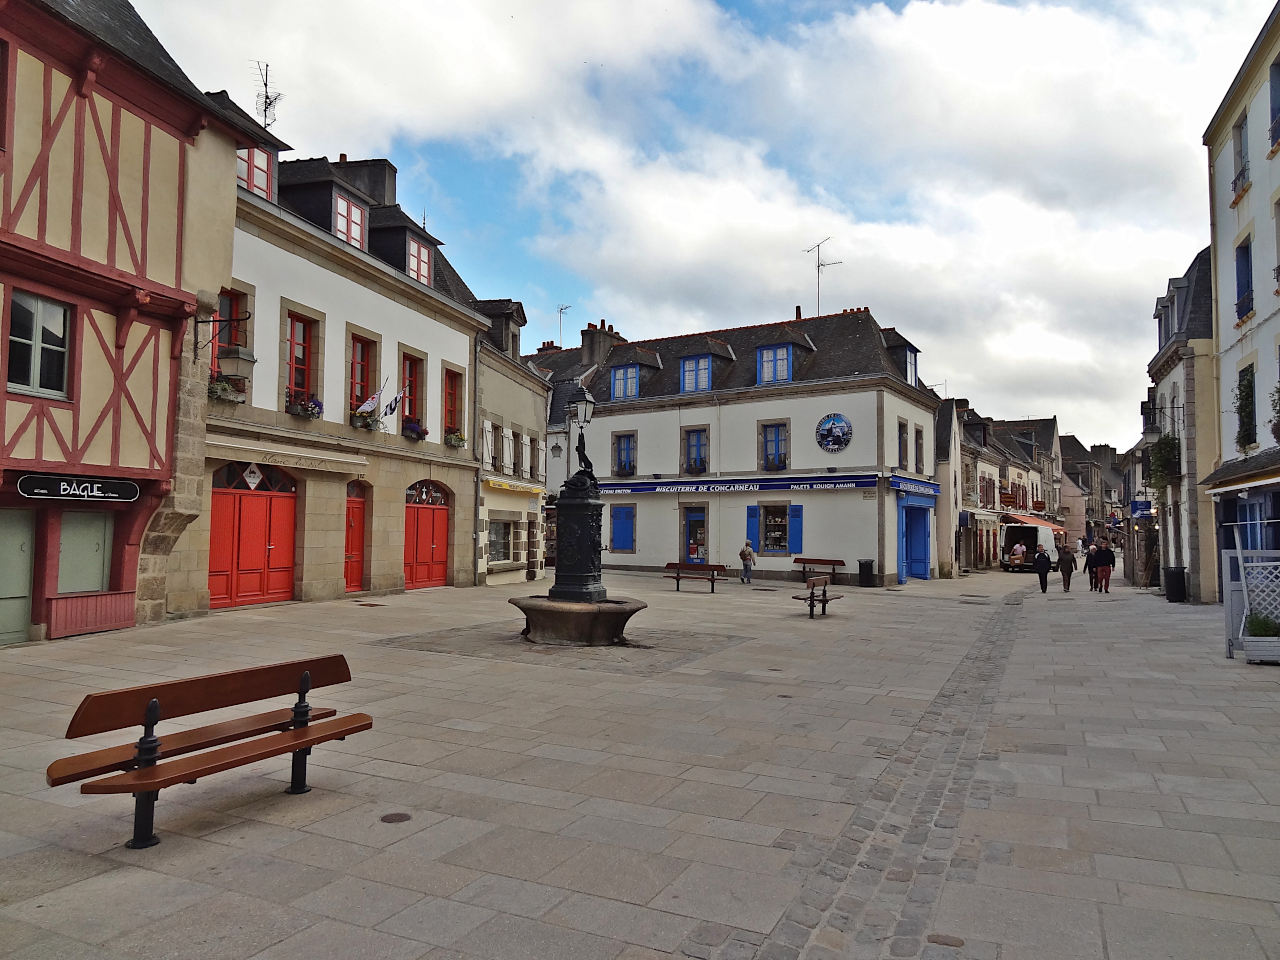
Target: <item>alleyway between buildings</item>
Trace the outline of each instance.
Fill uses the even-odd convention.
[[[538,648],[519,640],[520,617],[506,601],[527,588],[435,589],[388,597],[239,609],[189,621],[0,650],[0,958],[572,960],[923,958],[929,960],[1280,960],[1280,667],[1223,659],[1222,608],[1177,605],[1117,583],[1108,595],[1091,594],[1080,576],[1072,592],[1041,595],[1031,576],[994,573],[883,590],[846,589],[828,617],[809,620],[790,583],[723,584],[714,595],[649,576],[609,576],[609,593],[647,600],[622,649]],[[288,762],[276,759],[162,792],[157,810],[160,846],[128,851],[132,801],[43,785],[46,764],[84,748],[61,738],[75,706],[87,692],[335,652],[348,656],[355,682],[313,692],[311,703],[370,712],[374,730],[314,750],[310,794],[287,796]]]

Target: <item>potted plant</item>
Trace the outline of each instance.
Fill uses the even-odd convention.
[[[350,423],[353,427],[374,432],[382,431],[384,427],[380,409],[375,409],[368,412],[360,412],[353,407],[350,416]]]
[[[456,428],[451,430],[446,430],[444,437],[444,443],[448,446],[458,448],[465,446],[466,442],[466,438],[462,431]]]
[[[1245,627],[1241,637],[1241,644],[1244,650],[1246,662],[1273,661],[1280,661],[1280,622],[1271,617],[1256,611],[1251,611],[1245,619]]]
[[[1270,425],[1273,438],[1280,444],[1280,383],[1270,393],[1270,400],[1273,416]]]
[[[307,419],[320,419],[323,413],[323,404],[314,394],[308,395],[302,391],[288,390],[286,394],[285,412],[291,415]]]
[[[246,399],[243,380],[237,380],[224,375],[211,373],[208,386],[208,399],[237,403],[244,403]]]
[[[426,428],[423,427],[418,419],[413,417],[405,417],[402,423],[402,436],[407,439],[416,442],[420,442],[426,438],[429,432]]]
[[[1240,372],[1238,385],[1233,391],[1233,404],[1237,417],[1236,448],[1243,453],[1256,443],[1255,378],[1252,364],[1246,367]]]

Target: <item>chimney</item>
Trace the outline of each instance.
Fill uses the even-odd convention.
[[[538,355],[552,352],[557,352],[559,348],[554,341],[549,340],[543,342],[536,352]]]
[[[955,398],[954,401],[957,412],[968,410],[970,405],[968,400],[964,398]]]
[[[339,163],[346,163],[348,159],[346,152],[340,153],[339,158]]]
[[[795,319],[798,320],[802,319],[802,309],[801,305],[796,305],[795,310]]]
[[[611,348],[618,343],[626,342],[624,337],[618,334],[602,319],[598,325],[594,323],[588,323],[587,328],[581,332],[582,338],[582,359],[584,364],[593,365],[602,363],[607,356]]]
[[[346,153],[340,155],[340,159],[337,165],[346,179],[357,188],[370,196],[376,203],[384,205],[394,205],[396,201],[396,183],[397,169],[389,160],[382,158],[348,161]]]

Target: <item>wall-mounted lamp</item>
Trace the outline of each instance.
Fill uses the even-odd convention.
[[[243,346],[219,346],[214,347],[217,352],[219,373],[229,379],[246,379],[251,376],[253,366],[257,361],[250,350]],[[201,346],[216,342],[220,337],[223,325],[238,325],[251,320],[252,314],[248,313],[241,317],[223,318],[215,314],[206,320],[195,320],[196,332],[193,342],[193,360],[198,361]],[[201,324],[219,324],[214,334],[204,345],[200,343],[198,329]]]

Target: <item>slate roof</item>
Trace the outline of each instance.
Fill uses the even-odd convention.
[[[1196,256],[1185,275],[1190,293],[1190,305],[1185,328],[1188,338],[1204,339],[1213,337],[1213,304],[1212,271],[1210,248],[1206,247]]]
[[[585,369],[581,347],[527,355],[523,358],[547,374],[553,382],[574,381],[585,375],[585,384],[599,404],[609,404],[611,367],[639,364],[639,399],[680,396],[681,358],[712,354],[712,391],[757,387],[757,348],[786,344],[792,344],[792,382],[849,378],[853,376],[887,376],[905,384],[905,378],[889,353],[880,327],[866,308],[830,315],[614,344],[595,371]],[[553,396],[552,423],[563,422],[556,419],[556,392]],[[919,388],[923,397],[929,393]]]
[[[1272,447],[1250,456],[1227,462],[1199,481],[1199,485],[1219,484],[1234,480],[1242,480],[1259,473],[1280,470],[1280,447]]]
[[[1017,420],[998,420],[994,421],[995,428],[1011,435],[1031,434],[1043,454],[1051,454],[1054,439],[1056,432],[1056,416],[1048,418],[1037,418]]]
[[[433,236],[422,227],[420,223],[404,212],[401,206],[398,204],[375,205],[371,207],[369,215],[369,225],[371,229],[394,227],[402,227],[410,230],[417,236],[424,238],[427,242],[436,246],[443,246],[443,242]]]
[[[249,134],[258,124],[250,119],[248,126],[238,118],[235,112],[226,112],[220,104],[200,91],[166,50],[128,0],[33,0],[36,4],[55,17],[88,36],[120,58],[146,73],[174,92],[216,115],[233,128]]]
[[[273,147],[278,151],[291,151],[292,147],[275,136],[231,99],[226,90],[206,92],[205,96],[213,103],[224,120],[252,134],[254,142],[259,145],[265,144]]]
[[[1064,462],[1077,463],[1094,461],[1094,456],[1073,434],[1062,434],[1060,438],[1060,448]]]

